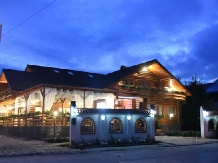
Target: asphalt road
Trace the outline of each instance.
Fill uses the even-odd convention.
[[[42,155],[28,156],[10,157],[0,158],[0,163],[42,163],[218,163],[218,143],[214,143],[212,144],[207,144],[184,146],[173,146],[169,147],[163,146],[157,146],[134,149],[130,148],[120,149],[114,149],[111,151],[98,151],[96,150],[92,152],[88,151],[81,151],[80,153],[70,154]]]

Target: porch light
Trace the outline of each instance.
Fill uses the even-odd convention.
[[[203,111],[203,116],[206,117],[209,115],[209,112],[204,110]]]
[[[143,67],[142,70],[144,72],[148,71],[147,67]]]
[[[127,120],[131,120],[131,115],[127,115]]]
[[[173,91],[172,87],[168,87],[170,88],[167,88],[168,92],[172,92]]]
[[[54,117],[57,117],[58,113],[59,112],[55,111],[53,113]]]
[[[170,113],[170,119],[174,116],[173,113]]]
[[[79,115],[78,112],[76,105],[76,102],[75,101],[71,101],[70,112],[71,116],[75,116]]]
[[[155,113],[157,112],[153,109],[151,109],[150,113],[153,115],[157,114]]]
[[[71,115],[79,115],[78,112],[79,111],[75,108],[72,108],[71,113]]]
[[[101,115],[101,120],[105,120],[105,115]]]

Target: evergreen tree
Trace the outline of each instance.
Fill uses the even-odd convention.
[[[205,89],[198,76],[197,75],[191,78],[193,79],[189,80],[191,81],[185,82],[185,86],[192,95],[187,97],[186,100],[186,104],[182,105],[182,119],[183,121],[182,126],[182,130],[195,130],[199,131],[200,129],[200,106],[208,106],[209,102],[207,98],[206,90]]]

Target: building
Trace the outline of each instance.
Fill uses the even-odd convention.
[[[147,62],[129,67],[121,66],[120,70],[107,74],[102,74],[78,71],[74,70],[56,68],[33,65],[27,65],[25,71],[20,71],[8,69],[3,69],[0,78],[0,113],[2,117],[0,120],[0,125],[9,127],[28,126],[52,126],[54,118],[57,126],[69,126],[70,121],[69,114],[72,100],[76,102],[77,114],[76,122],[72,122],[74,125],[74,130],[77,136],[84,134],[87,139],[91,134],[98,135],[103,132],[103,128],[105,129],[104,136],[114,133],[122,134],[123,136],[135,134],[154,137],[154,129],[153,122],[150,110],[152,109],[156,110],[156,119],[159,119],[162,129],[166,131],[170,129],[175,130],[180,130],[181,126],[181,103],[185,101],[186,97],[191,95],[185,87],[162,65],[156,60],[152,60]],[[106,118],[104,123],[105,127],[99,127],[102,113]],[[120,127],[110,127],[116,123],[120,124]],[[131,126],[131,131],[127,129],[127,125]],[[52,113],[56,112],[60,112],[58,116]],[[141,123],[143,127],[137,126],[137,123]],[[127,117],[129,117],[132,120],[127,122]]]

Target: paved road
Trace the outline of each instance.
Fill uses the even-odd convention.
[[[26,162],[31,163],[97,163],[95,162],[102,163],[218,163],[218,144],[205,144],[203,145],[181,146],[167,147],[155,146],[147,148],[147,147],[140,149],[130,149],[110,151],[96,151],[90,152],[82,151],[81,153],[73,154],[48,155],[23,156],[17,157],[8,157],[0,158],[0,163],[9,163],[11,162],[22,163]]]
[[[38,163],[56,162],[61,163],[73,162],[84,163],[94,162],[115,163],[142,163],[148,162],[155,163],[162,162],[160,163],[169,162],[183,162],[187,163],[191,162],[195,162],[202,163],[200,162],[217,163],[218,161],[218,140],[216,139],[187,138],[177,137],[163,137],[165,136],[156,137],[156,141],[162,141],[156,145],[146,145],[126,147],[102,148],[96,148],[83,150],[83,151],[66,147],[60,147],[55,144],[51,144],[39,141],[28,141],[24,139],[12,138],[0,136],[0,163],[8,163],[12,162],[21,163],[21,162]]]

